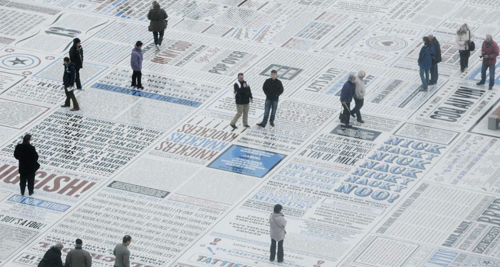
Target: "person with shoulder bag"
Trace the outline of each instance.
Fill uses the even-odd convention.
[[[471,32],[467,24],[463,24],[457,31],[456,39],[456,43],[458,44],[460,59],[460,64],[461,72],[464,72],[466,68],[468,68],[469,59],[470,55],[470,52],[475,50],[475,43],[471,40],[474,36]]]
[[[147,18],[150,20],[150,24],[148,30],[153,32],[154,42],[157,50],[160,50],[164,35],[164,32],[167,27],[167,22],[168,16],[165,10],[161,8],[159,3],[155,0],[153,3],[153,8],[148,12]]]
[[[285,228],[287,223],[283,213],[281,213],[283,207],[279,204],[274,206],[274,212],[270,214],[269,220],[270,226],[271,247],[270,248],[270,261],[273,262],[276,256],[276,245],[278,245],[278,263],[282,263],[284,260],[284,252],[283,245],[286,232]]]
[[[341,102],[343,111],[342,112],[339,116],[340,121],[345,124],[345,126],[349,128],[352,127],[349,123],[350,121],[350,116],[352,112],[351,113],[350,106],[352,101],[355,94],[355,90],[356,86],[355,84],[356,80],[356,76],[354,74],[350,74],[347,81],[346,82],[341,90],[340,101]]]

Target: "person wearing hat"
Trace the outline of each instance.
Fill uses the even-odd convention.
[[[50,249],[46,252],[38,266],[41,267],[63,267],[61,256],[62,255],[61,251],[64,247],[62,243],[58,243],[55,245],[50,247]]]
[[[159,50],[163,40],[164,32],[167,27],[167,22],[168,16],[165,10],[161,8],[159,3],[155,0],[152,5],[153,8],[149,10],[147,17],[150,20],[149,31],[153,32],[154,42],[157,50]]]
[[[34,146],[30,145],[31,138],[31,134],[26,134],[23,138],[23,142],[15,146],[14,156],[19,162],[20,185],[21,195],[25,196],[24,195],[27,182],[28,184],[28,190],[30,196],[34,193],[34,189],[35,173],[41,167],[38,163],[38,154]]]
[[[82,84],[81,86],[80,76],[79,72],[82,67],[83,69],[83,49],[81,45],[81,42],[79,38],[74,38],[73,42],[73,46],[71,48],[69,52],[69,57],[71,61],[75,64],[75,71],[76,69],[75,78],[76,87],[78,90],[82,90]]]
[[[90,253],[85,250],[82,249],[82,243],[83,243],[81,239],[76,239],[76,243],[75,247],[76,248],[69,251],[66,257],[65,264],[66,267],[91,267],[92,265],[92,258],[90,254]]]
[[[141,82],[142,78],[142,70],[143,54],[142,47],[143,43],[141,41],[137,41],[135,46],[131,54],[131,67],[133,71],[132,79],[132,83],[131,85],[132,87],[136,87],[139,89],[144,89]]]

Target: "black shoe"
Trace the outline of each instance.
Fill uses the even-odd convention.
[[[237,129],[236,125],[231,125],[230,123],[230,126],[234,129],[232,130]]]
[[[252,126],[246,125],[244,125],[244,127],[249,128]]]
[[[360,119],[358,119],[357,122],[362,123],[364,123],[364,120]]]
[[[81,88],[77,88],[77,90],[84,90]]]
[[[355,113],[351,113],[350,115],[354,118],[356,117]]]
[[[436,85],[436,83],[430,83],[428,84],[429,86]]]
[[[346,124],[345,127],[348,128],[352,128],[352,125]]]
[[[137,88],[142,90],[143,89],[145,88],[142,86],[137,86]]]
[[[28,196],[32,196],[34,193],[34,192],[32,192],[28,194],[30,195]]]
[[[477,85],[484,85],[484,83],[479,82],[477,83],[475,84]]]
[[[283,259],[282,261],[278,261],[278,263],[283,263]]]
[[[137,86],[132,84],[131,87],[136,88]]]
[[[493,86],[489,86],[489,90],[492,90]]]
[[[270,124],[273,128],[275,126],[274,122],[270,122]]]
[[[261,124],[263,123],[258,123],[257,126],[264,128],[265,128],[265,125]]]
[[[462,74],[464,71],[465,73],[465,69],[461,69]]]

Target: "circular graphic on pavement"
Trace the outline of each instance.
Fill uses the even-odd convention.
[[[379,51],[395,51],[403,49],[407,47],[408,46],[407,42],[403,39],[397,37],[391,36],[376,36],[378,37],[373,37],[368,39],[366,42],[367,46]]]
[[[10,55],[5,55],[0,57],[0,67],[5,69],[16,70],[20,70],[29,69],[33,68],[37,66],[41,63],[41,60],[37,57],[32,55],[24,54],[8,54]]]

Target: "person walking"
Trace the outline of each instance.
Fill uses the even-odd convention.
[[[63,81],[65,93],[66,97],[65,104],[60,107],[70,107],[70,99],[73,103],[73,108],[69,110],[71,111],[78,111],[79,109],[79,105],[77,100],[74,94],[74,86],[76,75],[76,68],[74,63],[70,61],[69,57],[65,57],[63,61],[64,61],[64,70]]]
[[[147,18],[150,20],[149,31],[153,32],[154,42],[157,50],[159,50],[163,40],[165,30],[167,26],[167,20],[168,16],[165,10],[161,8],[159,3],[155,0],[152,5],[153,7],[149,11]]]
[[[286,228],[287,221],[284,217],[284,213],[281,213],[283,207],[279,204],[274,206],[274,212],[270,214],[269,218],[270,230],[271,243],[270,252],[270,261],[273,262],[276,256],[276,245],[278,245],[278,249],[277,253],[278,259],[278,263],[282,263],[284,260],[284,250],[283,245],[286,232],[285,226]]]
[[[132,239],[129,235],[125,235],[123,238],[123,242],[121,244],[117,244],[113,252],[113,255],[115,255],[115,262],[114,267],[130,267],[130,259],[129,261],[130,256],[130,252],[128,248],[130,244]]]
[[[30,145],[31,139],[31,134],[26,134],[23,138],[23,142],[15,146],[14,156],[19,162],[20,186],[21,195],[25,196],[24,195],[26,186],[28,183],[28,191],[30,196],[34,194],[34,187],[35,175],[36,171],[40,168],[40,164],[38,162],[38,154],[34,146]]]
[[[79,38],[75,38],[74,40],[73,38],[73,45],[70,50],[69,53],[69,57],[71,61],[75,64],[75,80],[76,86],[78,90],[82,90],[82,87],[80,79],[80,71],[83,67],[83,49],[81,45],[81,42]]]
[[[251,90],[249,84],[244,80],[244,76],[243,72],[238,74],[238,79],[234,85],[234,93],[237,111],[236,115],[233,118],[230,125],[233,129],[237,129],[236,124],[239,118],[243,115],[242,119],[244,127],[249,127],[248,122],[249,103],[253,103],[253,98]]]
[[[137,41],[135,46],[131,54],[131,67],[133,71],[132,79],[132,83],[131,85],[132,87],[136,87],[139,89],[145,89],[142,85],[142,70],[143,54],[142,47],[143,43],[141,41]]]
[[[354,95],[355,107],[351,112],[351,116],[356,117],[358,122],[360,123],[364,123],[360,111],[364,104],[364,97],[366,93],[365,84],[363,79],[365,78],[366,74],[366,72],[362,71],[359,71],[355,81],[355,91]]]
[[[426,37],[423,37],[423,45],[420,51],[418,61],[419,66],[420,70],[420,75],[422,83],[422,91],[426,91],[428,90],[429,78],[429,73],[433,63],[433,53],[432,49],[433,49],[430,45],[429,39],[426,35]]]
[[[92,265],[92,258],[90,254],[90,253],[85,250],[82,249],[82,245],[83,243],[81,239],[76,239],[75,243],[76,241],[75,249],[70,250],[66,256],[66,258],[65,262],[66,266],[64,267],[91,267]]]
[[[428,37],[430,45],[432,48],[434,52],[434,56],[435,60],[432,63],[432,65],[430,71],[430,81],[429,85],[436,85],[439,77],[438,68],[438,64],[442,61],[442,57],[440,44],[436,37],[432,34],[429,34]]]
[[[485,40],[482,45],[481,56],[479,56],[483,59],[481,73],[481,81],[476,84],[479,85],[484,85],[486,80],[486,72],[489,68],[489,90],[492,90],[495,82],[495,74],[496,60],[499,54],[499,48],[497,43],[495,42],[490,34],[487,34]]]
[[[456,43],[458,44],[460,60],[460,64],[461,72],[464,72],[466,68],[468,68],[469,59],[470,55],[470,47],[469,45],[472,40],[474,36],[471,32],[467,24],[464,23],[457,31],[456,39]]]
[[[58,243],[55,245],[50,247],[49,249],[44,255],[38,266],[39,267],[63,267],[62,259],[61,258],[62,254],[61,251],[64,247],[62,243]]]
[[[340,99],[343,109],[342,118],[344,119],[340,121],[345,124],[345,126],[349,128],[353,126],[349,126],[351,112],[350,107],[353,97],[355,93],[355,86],[356,76],[352,74],[350,74],[348,78],[341,91]]]
[[[263,90],[266,96],[264,116],[262,122],[257,124],[257,125],[264,128],[267,124],[269,117],[270,110],[272,109],[269,122],[272,127],[275,127],[274,122],[278,104],[279,97],[284,91],[282,83],[277,77],[277,71],[272,69],[271,74],[271,78],[266,80],[263,86]]]

